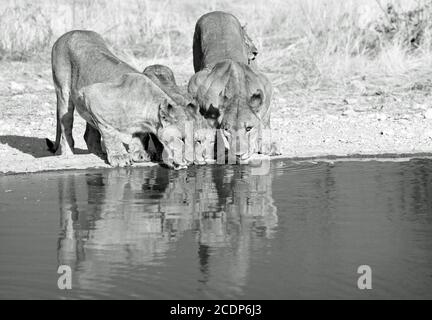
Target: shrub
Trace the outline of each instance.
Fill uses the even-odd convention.
[[[8,57],[14,59],[27,59],[35,53],[46,48],[50,43],[52,36],[52,32],[49,19],[44,14],[41,8],[34,4],[29,3],[22,6],[8,7],[0,14],[0,57]]]

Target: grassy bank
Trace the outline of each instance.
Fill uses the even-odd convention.
[[[175,1],[129,0],[57,0],[53,1],[5,0],[0,5],[0,55],[2,59],[24,60],[39,56],[49,59],[49,49],[58,36],[71,29],[90,29],[101,33],[121,57],[136,65],[147,64],[160,61],[177,67],[182,72],[190,72],[192,68],[191,45],[194,25],[199,16],[211,10],[224,10],[234,13],[247,28],[260,50],[259,62],[263,70],[271,74],[276,87],[301,88],[360,86],[359,82],[366,80],[369,86],[387,86],[395,88],[427,85],[432,63],[432,1],[420,0],[415,1],[353,0],[271,0],[267,1],[249,0],[232,1],[222,0],[216,1],[194,0]]]

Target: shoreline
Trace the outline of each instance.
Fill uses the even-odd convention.
[[[132,169],[158,166],[161,164],[154,162],[138,163],[126,168],[114,168],[108,165],[95,155],[90,154],[86,155],[76,155],[67,157],[57,156],[52,156],[59,158],[58,166],[52,166],[44,169],[36,167],[32,168],[28,166],[22,169],[17,169],[17,171],[2,171],[3,167],[0,167],[0,177],[7,176],[46,173],[61,173],[65,172],[104,169],[109,169],[113,170],[122,169]],[[376,161],[381,162],[407,162],[416,159],[427,159],[432,160],[432,152],[420,152],[418,153],[400,153],[366,154],[344,155],[327,155],[296,157],[288,157],[284,155],[275,156],[270,158],[271,162],[281,161],[294,162],[327,162],[331,163],[338,162]],[[100,164],[84,164],[83,160],[87,159],[95,160],[99,159]],[[216,165],[216,163],[211,163],[207,165]]]

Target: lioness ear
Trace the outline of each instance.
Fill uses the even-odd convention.
[[[159,105],[159,116],[160,120],[164,121],[168,121],[172,116],[174,108],[168,101],[169,100],[165,99],[164,102]]]
[[[260,89],[258,89],[251,97],[249,101],[249,105],[253,108],[256,109],[260,107],[263,103],[264,99],[264,95],[262,90]]]
[[[200,111],[199,108],[199,106],[195,103],[191,102],[187,104],[186,109],[187,113],[190,115],[194,116],[194,117],[198,115]]]

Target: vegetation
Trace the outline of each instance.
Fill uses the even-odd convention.
[[[49,50],[56,38],[68,30],[77,29],[90,29],[101,33],[117,53],[133,64],[142,65],[161,61],[175,66],[177,71],[192,73],[192,60],[191,47],[194,25],[199,16],[213,10],[222,10],[234,13],[246,27],[260,50],[259,63],[262,69],[270,74],[277,87],[312,88],[326,86],[345,86],[356,79],[368,79],[373,83],[374,79],[395,86],[413,86],[422,79],[428,79],[432,64],[431,54],[432,46],[432,0],[387,1],[383,0],[271,0],[267,1],[251,0],[230,1],[226,0],[209,1],[203,0],[164,1],[146,0],[43,0],[39,1],[15,0],[0,4],[0,59],[23,60],[44,57],[49,60]]]

